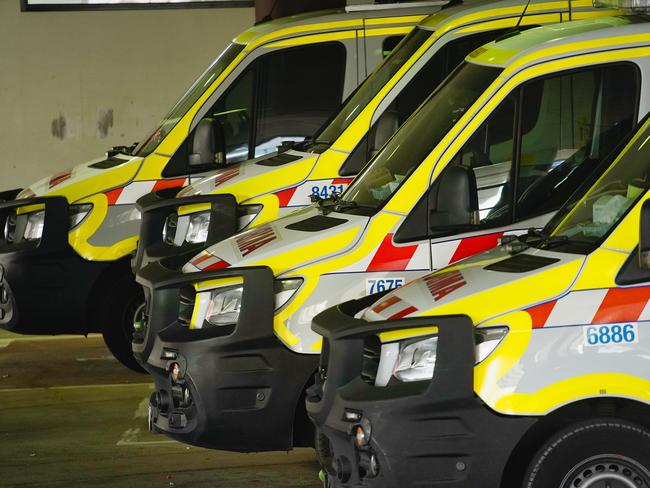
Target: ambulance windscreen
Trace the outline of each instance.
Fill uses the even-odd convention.
[[[547,225],[544,233],[553,237],[558,237],[565,242],[561,247],[568,252],[587,253],[599,246],[635,204],[645,193],[650,186],[650,119],[646,119],[632,139],[605,174],[586,192],[577,191],[572,198]],[[554,242],[561,242],[557,238]]]
[[[448,132],[498,76],[502,70],[497,68],[464,63],[454,70],[449,76],[402,126],[355,180],[343,197],[347,201],[353,202],[360,206],[375,208],[381,207],[410,175],[425,159]]]

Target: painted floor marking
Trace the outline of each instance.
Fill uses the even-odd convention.
[[[52,390],[74,390],[89,389],[112,388],[135,387],[148,387],[153,390],[154,388],[152,383],[123,383],[121,384],[94,384],[78,385],[58,386],[42,387],[18,388],[0,389],[0,393],[17,392]]]
[[[134,429],[129,429],[124,432],[121,439],[116,443],[116,446],[137,445],[151,445],[174,444],[178,441],[163,439],[165,440],[153,441],[139,441],[137,440],[139,436],[142,432],[140,428],[132,428]]]

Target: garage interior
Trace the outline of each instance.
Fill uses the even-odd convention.
[[[228,8],[155,8],[74,10],[70,9],[21,11],[21,0],[0,1],[0,100],[5,114],[0,121],[0,145],[3,149],[2,188],[25,187],[42,175],[55,173],[101,154],[113,145],[129,145],[150,129],[231,39],[258,20],[292,14],[300,10],[339,7],[340,1],[292,1],[259,0]],[[24,336],[0,330],[0,468],[0,487],[70,487],[83,486],[182,487],[319,486],[318,467],[312,449],[298,449],[288,453],[237,454],[191,447],[148,432],[146,407],[153,388],[148,376],[130,372],[113,359],[100,336]]]

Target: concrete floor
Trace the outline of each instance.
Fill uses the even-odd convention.
[[[307,449],[284,453],[238,454],[190,447],[147,432],[146,423],[147,400],[152,390],[147,376],[128,371],[112,358],[100,337],[22,337],[0,331],[0,487],[151,487],[155,488],[184,487],[303,487],[316,488],[321,486],[317,478],[318,468],[312,451]]]

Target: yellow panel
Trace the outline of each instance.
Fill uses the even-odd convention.
[[[603,248],[599,248],[587,257],[586,263],[581,272],[573,287],[574,290],[579,290],[601,288],[616,288],[615,278],[621,268],[629,255],[628,253],[618,252]]]
[[[392,17],[381,18],[365,19],[365,26],[382,25],[387,24],[410,23],[419,23],[428,16],[426,15],[410,15],[412,16]]]
[[[437,334],[439,329],[435,326],[428,327],[421,327],[398,330],[380,333],[377,335],[382,343],[393,342],[423,336]],[[432,323],[434,320],[432,317]]]
[[[198,203],[196,204],[179,206],[177,214],[180,216],[188,215],[193,213],[209,211],[211,208],[211,203]]]
[[[338,41],[348,39],[355,39],[357,35],[356,31],[342,31],[338,32],[333,32],[292,38],[279,41],[265,45],[264,48],[272,49],[276,48],[293,46],[297,46],[333,41]]]

